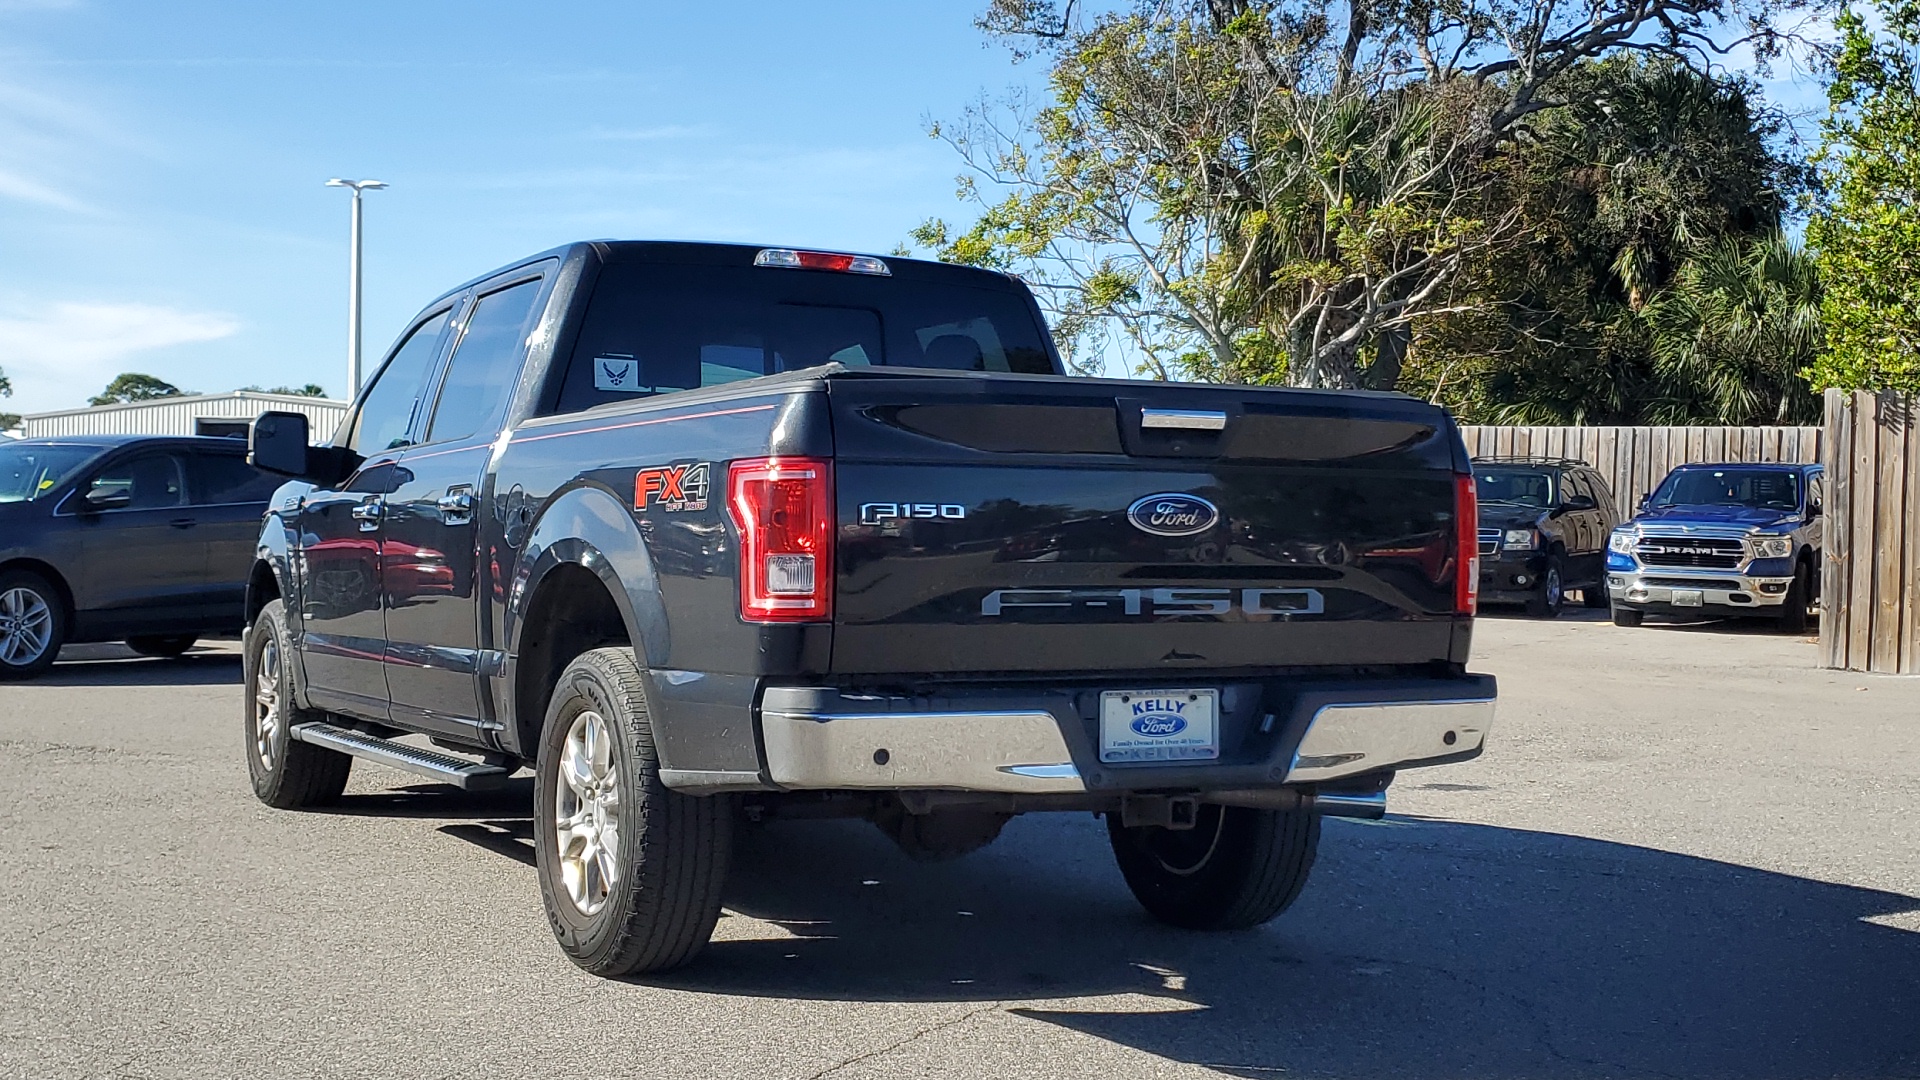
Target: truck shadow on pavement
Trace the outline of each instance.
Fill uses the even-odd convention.
[[[865,822],[782,823],[742,828],[716,940],[688,969],[635,982],[702,993],[839,1002],[973,1003],[1232,1076],[1602,1077],[1789,1078],[1920,1075],[1920,899],[1640,847],[1557,834],[1407,817],[1376,823],[1328,821],[1314,877],[1296,907],[1262,929],[1223,936],[1182,932],[1154,923],[1137,908],[1111,863],[1102,826],[1085,815],[1038,815],[1016,820],[995,846],[952,863],[915,864]],[[531,866],[530,779],[521,776],[505,792],[471,795],[432,785],[347,797],[338,812],[447,821],[438,831]],[[539,903],[529,872],[527,903]]]
[[[996,846],[948,865],[912,864],[863,823],[771,827],[743,838],[718,939],[690,969],[648,983],[716,993],[825,999],[1003,1002],[1017,1015],[1240,1077],[1292,1074],[1447,1077],[1617,1076],[1779,1077],[1920,1073],[1920,933],[1862,920],[1920,910],[1920,900],[1654,850],[1554,834],[1398,817],[1379,824],[1329,822],[1315,875],[1297,906],[1264,929],[1209,936],[1167,929],[1141,914],[1110,862],[1102,827],[1084,816],[1019,819]],[[786,933],[772,938],[740,916],[773,923]]]

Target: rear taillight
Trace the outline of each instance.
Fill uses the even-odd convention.
[[[883,260],[870,256],[789,249],[762,249],[756,256],[754,265],[764,267],[822,270],[890,276],[890,269]]]
[[[1454,504],[1456,557],[1455,612],[1471,615],[1476,612],[1479,575],[1477,498],[1475,478],[1470,474],[1456,475]]]
[[[831,616],[834,509],[831,462],[797,456],[736,460],[729,469],[728,510],[740,537],[740,615],[748,622],[820,621]]]

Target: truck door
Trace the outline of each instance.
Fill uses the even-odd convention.
[[[346,445],[366,459],[359,470],[336,490],[316,490],[305,498],[300,516],[301,552],[301,657],[311,700],[316,706],[386,721],[388,691],[383,658],[386,636],[382,565],[387,497],[400,487],[406,473],[396,464],[408,443],[430,371],[441,352],[452,311],[450,305],[429,315],[410,330],[364,394],[347,428]]]
[[[481,657],[479,589],[485,576],[479,564],[476,518],[487,493],[483,490],[492,446],[518,380],[529,334],[539,314],[543,280],[535,274],[489,284],[467,312],[451,357],[432,397],[421,444],[409,448],[402,461],[405,480],[388,498],[382,562],[387,603],[386,669],[393,722],[413,729],[471,734],[483,718],[480,702]]]

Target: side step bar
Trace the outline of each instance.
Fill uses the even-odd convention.
[[[511,774],[508,769],[396,742],[322,722],[309,722],[292,726],[289,733],[294,739],[372,761],[396,769],[420,775],[470,791],[494,790],[502,787]]]

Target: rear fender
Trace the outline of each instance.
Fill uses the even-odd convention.
[[[504,621],[507,655],[496,691],[505,738],[515,741],[528,723],[537,728],[540,717],[518,717],[515,691],[528,611],[543,582],[562,566],[578,566],[591,572],[601,581],[619,614],[643,669],[650,670],[664,662],[671,642],[666,612],[649,552],[624,499],[601,487],[583,483],[550,499],[534,524],[516,565]],[[510,747],[521,753],[532,752],[529,746]]]

